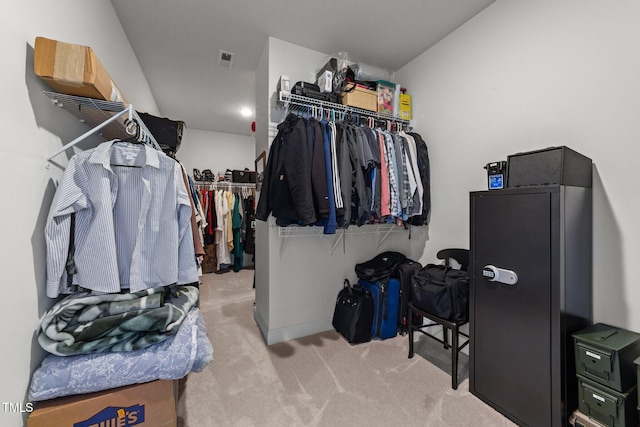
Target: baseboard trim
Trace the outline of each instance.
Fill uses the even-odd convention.
[[[259,328],[266,345],[271,345],[323,332],[333,329],[332,322],[332,318],[328,318],[285,327],[276,329],[269,330],[266,323],[258,311],[254,307],[254,318]]]
[[[254,320],[255,320],[260,331],[264,341],[268,344],[267,335],[268,328],[266,323],[260,314],[255,306],[254,307]]]

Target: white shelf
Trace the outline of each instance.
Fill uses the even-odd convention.
[[[324,226],[293,226],[285,227],[275,226],[278,230],[279,238],[321,236],[330,237],[336,234],[344,234],[348,236],[354,236],[368,234],[384,234],[407,231],[403,227],[395,224],[365,224],[361,226],[352,225],[345,229],[341,228],[336,229],[336,233],[334,234],[324,234]]]
[[[278,235],[281,239],[280,256],[282,257],[287,242],[289,238],[298,237],[335,238],[331,251],[332,254],[342,240],[344,246],[346,237],[351,237],[365,235],[377,235],[379,238],[376,244],[377,249],[391,233],[401,233],[407,231],[404,227],[394,224],[365,224],[360,227],[353,225],[347,228],[338,228],[335,234],[324,234],[324,227],[320,226],[291,226],[287,227],[273,226],[278,229]]]
[[[377,120],[386,120],[405,125],[411,125],[411,121],[392,115],[379,113],[372,111],[359,108],[330,102],[293,94],[289,92],[280,91],[279,96],[279,101],[285,105],[303,107],[313,106],[338,112],[350,113],[373,118]]]
[[[44,90],[44,94],[50,98],[53,105],[63,109],[91,128],[88,132],[72,141],[50,156],[49,160],[92,134],[98,133],[108,140],[113,139],[126,139],[132,136],[126,131],[125,118],[134,117],[143,130],[150,138],[153,147],[160,151],[160,147],[155,139],[135,110],[132,105],[126,105],[120,102],[114,102],[52,92]]]

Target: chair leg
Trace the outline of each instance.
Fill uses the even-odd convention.
[[[412,321],[413,317],[413,310],[409,308],[408,323],[408,331],[409,347],[409,351],[408,358],[412,358],[414,355],[414,345],[413,341],[414,337],[414,333]]]
[[[447,349],[449,348],[449,344],[448,335],[449,330],[444,325],[443,328],[443,336],[444,348]]]
[[[456,391],[458,384],[457,372],[458,368],[458,328],[454,327],[452,330],[452,344],[451,348],[452,352],[452,388]]]

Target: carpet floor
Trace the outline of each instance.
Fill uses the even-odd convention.
[[[438,342],[416,334],[414,358],[407,359],[408,337],[404,336],[352,346],[333,330],[267,347],[253,318],[253,270],[243,270],[237,273],[209,274],[202,277],[200,310],[205,318],[210,339],[214,348],[214,360],[202,372],[191,374],[179,382],[178,425],[182,427],[239,426],[424,426],[428,427],[451,426],[495,427],[515,425],[501,414],[468,392],[468,358],[461,353],[459,368],[460,385],[457,390],[451,389],[449,353]]]

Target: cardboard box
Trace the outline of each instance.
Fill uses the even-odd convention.
[[[412,120],[412,114],[411,95],[405,93],[401,93],[399,99],[399,118],[406,120]]]
[[[390,82],[382,81],[377,81],[377,112],[383,114],[394,115],[394,102],[395,84]]]
[[[110,426],[129,427],[136,426],[159,427],[175,427],[177,423],[176,402],[177,381],[157,380],[152,382],[128,386],[84,395],[80,395],[39,402],[34,410],[27,419],[27,427],[81,427]]]
[[[375,112],[377,108],[377,95],[375,91],[356,86],[356,87],[353,91],[349,92],[342,93],[342,104]]]
[[[100,62],[95,53],[90,47],[66,43],[37,36],[35,43],[34,54],[34,72],[55,90],[62,93],[129,104]]]

